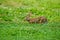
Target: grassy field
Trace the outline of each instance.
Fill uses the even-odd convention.
[[[6,0],[0,0],[0,40],[60,40],[60,0],[8,0],[10,1]],[[35,23],[31,24],[26,21],[24,21],[25,16],[27,15],[30,10],[34,13],[33,14],[32,17],[35,18],[33,17],[44,16],[48,19],[48,22],[47,23],[41,24]]]

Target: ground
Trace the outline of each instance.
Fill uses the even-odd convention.
[[[60,40],[60,0],[8,0],[10,1],[6,0],[0,0],[0,40]],[[31,11],[33,12],[32,16],[33,18],[36,17],[41,16],[45,16],[48,20],[48,22],[46,23],[41,24],[35,23],[31,24],[26,21],[24,21],[24,19],[30,10]]]

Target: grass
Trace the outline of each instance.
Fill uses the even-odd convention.
[[[24,0],[9,0],[11,1],[5,0],[0,0],[1,5],[0,6],[0,40],[60,40],[60,1],[58,0],[26,0],[28,1]],[[33,14],[32,17],[45,16],[48,20],[48,22],[43,24],[41,24],[35,23],[31,24],[26,21],[24,21],[25,16],[27,15],[30,10],[34,13]]]

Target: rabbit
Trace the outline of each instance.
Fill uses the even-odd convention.
[[[40,16],[36,18],[30,18],[32,14],[31,12],[26,16],[25,20],[26,18],[26,22],[27,21],[30,23],[44,23],[48,20],[43,16]]]

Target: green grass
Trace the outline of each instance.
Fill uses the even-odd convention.
[[[0,0],[0,3],[2,3],[0,6],[0,40],[60,40],[60,0],[9,0],[11,1],[5,0]],[[25,16],[27,15],[30,10],[33,12],[32,17],[45,16],[48,20],[48,22],[43,24],[41,24],[35,23],[31,24],[26,21],[24,21]]]

